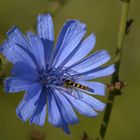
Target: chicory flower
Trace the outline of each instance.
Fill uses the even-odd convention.
[[[61,31],[56,44],[56,47],[54,47],[54,34],[53,23],[52,18],[50,14],[44,14],[38,16],[37,21],[37,34],[27,32],[26,36],[22,34],[20,30],[15,26],[10,29],[7,33],[7,39],[2,45],[2,53],[6,58],[9,61],[14,65],[11,72],[11,77],[8,77],[5,81],[5,91],[8,93],[16,93],[21,91],[25,91],[25,94],[22,100],[16,109],[16,113],[19,118],[24,122],[28,120],[32,123],[38,125],[43,126],[46,118],[46,114],[48,114],[48,120],[51,125],[61,128],[69,135],[70,131],[68,125],[78,123],[78,119],[75,113],[75,110],[79,112],[79,113],[88,117],[94,117],[98,114],[97,111],[102,111],[106,105],[92,96],[90,95],[99,95],[103,96],[105,92],[105,85],[101,83],[90,80],[110,75],[114,72],[114,65],[108,66],[101,66],[110,60],[109,54],[104,50],[98,51],[92,54],[93,55],[88,55],[90,51],[94,48],[96,40],[95,36],[96,35],[92,34],[85,39],[82,38],[85,36],[86,30],[86,25],[82,23],[78,20],[70,20],[66,21]]]

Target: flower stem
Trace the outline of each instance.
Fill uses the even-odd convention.
[[[111,83],[114,84],[119,81],[119,71],[120,67],[121,59],[123,48],[124,40],[126,35],[127,25],[128,17],[128,13],[130,5],[130,0],[121,0],[122,4],[122,10],[120,26],[118,37],[116,52],[115,61],[115,66],[116,70],[112,76]],[[121,95],[121,89],[119,90],[113,90],[111,91],[110,89],[108,97],[107,105],[104,115],[101,125],[100,129],[100,133],[98,139],[99,140],[104,140],[108,125],[112,109],[115,97],[117,96],[115,95]]]

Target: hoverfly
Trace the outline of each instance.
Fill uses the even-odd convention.
[[[63,85],[71,90],[71,89],[75,88],[81,90],[85,90],[90,92],[94,92],[94,90],[86,86],[82,85],[78,83],[76,83],[71,80],[64,80],[64,84]],[[82,96],[80,94],[80,91],[78,96]],[[78,94],[78,91],[77,92]]]

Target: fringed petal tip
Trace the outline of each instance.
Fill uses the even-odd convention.
[[[9,40],[4,40],[1,46],[0,47],[0,52],[4,55],[7,50],[10,46],[9,44],[10,44]]]
[[[104,111],[107,105],[104,103],[103,102],[103,106],[101,110],[99,111]]]
[[[42,13],[44,14],[39,14],[37,17],[37,24],[43,20],[45,19],[43,18],[47,18],[45,17],[50,18],[52,19],[52,15],[49,13]]]
[[[52,17],[49,13],[47,14],[39,14],[37,18],[37,33],[39,36],[41,38],[46,40],[47,39],[51,41],[54,41],[54,30]]]
[[[8,37],[12,37],[13,33],[19,32],[19,31],[18,27],[14,25],[14,26],[11,27],[6,33],[6,34]]]
[[[34,125],[42,127],[45,125],[45,121],[44,123],[41,123],[36,120],[29,120],[30,125]]]
[[[10,78],[6,78],[4,81],[4,85],[5,89],[4,87],[4,92],[7,94],[9,94],[10,90]]]
[[[70,24],[75,23],[81,25],[85,28],[86,28],[86,24],[77,19],[70,19],[66,20],[66,21],[64,25],[68,24],[66,23],[72,23]]]
[[[15,112],[17,117],[24,123],[25,123],[25,121],[20,113],[19,109],[17,107]]]
[[[20,104],[21,106],[22,100],[19,105],[19,107],[18,105],[15,112],[17,117],[24,123],[28,120],[26,119],[22,116],[20,109],[19,108]]]
[[[70,128],[69,130],[68,124],[64,125],[63,124],[62,128],[65,133],[65,134],[70,135],[71,135]]]
[[[112,73],[110,74],[112,74],[116,71],[116,67],[114,63],[112,66],[111,64],[112,68]]]
[[[7,84],[6,80],[4,80],[4,91],[7,94],[9,90],[8,90],[9,89],[9,86]],[[8,87],[8,88],[7,88]]]

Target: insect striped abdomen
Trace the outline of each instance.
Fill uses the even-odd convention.
[[[66,86],[70,86],[82,89],[86,90],[90,89],[89,88],[78,83],[74,83],[74,82],[70,80],[66,80],[64,84]]]

